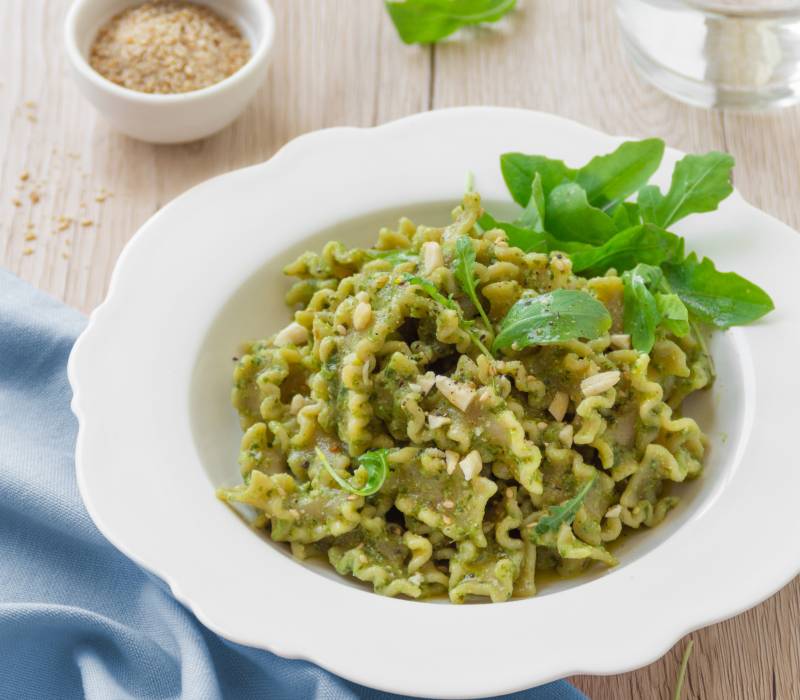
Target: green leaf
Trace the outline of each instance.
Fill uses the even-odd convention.
[[[688,334],[690,329],[688,309],[678,296],[674,294],[655,293],[655,299],[657,308],[660,315],[660,324],[664,326],[668,331],[678,337],[682,337]]]
[[[353,487],[348,481],[339,476],[330,464],[323,452],[317,446],[316,453],[324,467],[332,477],[342,488],[351,493],[362,496],[369,496],[377,493],[384,484],[389,470],[388,457],[390,450],[386,448],[369,451],[359,456],[356,461],[359,467],[363,467],[367,472],[367,481],[362,488]]]
[[[492,325],[485,312],[478,296],[477,285],[474,269],[476,255],[472,240],[468,235],[462,235],[457,239],[454,263],[454,274],[460,286],[475,307],[484,323],[487,330],[492,332]]]
[[[639,263],[658,265],[666,261],[680,260],[683,256],[683,239],[652,224],[645,224],[632,227],[618,233],[601,246],[583,250],[572,254],[573,270],[591,276],[604,274],[609,268],[614,267],[619,273],[632,268]]]
[[[609,210],[645,185],[649,179],[658,168],[664,153],[664,142],[660,139],[652,138],[639,141],[627,141],[610,154],[595,157],[575,174],[575,182],[585,190],[590,204],[604,210]]]
[[[600,246],[617,233],[616,227],[610,216],[603,211],[590,205],[585,192],[580,186],[574,183],[564,183],[551,191],[547,198],[545,227],[555,238],[565,241],[576,241]]]
[[[385,260],[391,264],[396,265],[404,262],[417,261],[420,256],[406,249],[381,250],[381,251],[368,249],[364,251],[370,259],[380,259]]]
[[[642,218],[640,213],[638,204],[631,202],[621,202],[610,211],[611,215],[617,230],[621,231],[632,227],[642,223]]]
[[[515,7],[516,0],[387,0],[385,4],[391,18],[403,42],[410,44],[425,44],[434,43],[446,37],[459,29],[467,26],[498,21]]]
[[[406,274],[404,280],[410,283],[421,287],[429,297],[446,308],[456,311],[460,314],[461,310],[457,303],[453,300],[444,296],[432,282],[428,280],[415,275]]]
[[[503,154],[500,159],[502,174],[513,199],[521,206],[526,207],[531,198],[534,177],[538,173],[540,177],[543,192],[545,196],[558,185],[574,178],[576,171],[566,166],[563,161],[551,159],[540,155],[526,155],[521,153],[513,152]]]
[[[649,287],[657,287],[661,282],[663,275],[659,268],[644,264],[641,264],[623,274],[623,324],[625,332],[630,335],[633,347],[640,352],[649,353],[655,342],[655,333],[660,320],[660,315],[655,297]]]
[[[534,176],[531,187],[532,187],[531,197],[522,213],[515,223],[524,228],[532,230],[538,233],[544,233],[545,207],[545,196],[543,188],[541,175],[538,171]]]
[[[687,155],[677,163],[673,172],[670,188],[666,195],[662,194],[658,187],[650,185],[641,189],[638,196],[638,200],[644,220],[665,228],[693,213],[701,213],[715,210],[720,202],[732,193],[731,177],[735,159],[728,154],[713,151],[703,155]]]
[[[712,261],[705,257],[700,262],[696,254],[692,253],[682,263],[664,264],[664,274],[673,292],[677,294],[692,313],[701,320],[720,328],[746,324],[759,318],[774,309],[774,303],[768,294],[758,286],[735,273],[717,271]]]
[[[474,331],[472,322],[465,319],[461,307],[452,299],[444,296],[433,283],[428,280],[414,275],[406,274],[404,277],[404,281],[421,287],[423,291],[435,301],[446,308],[456,312],[459,320],[459,325],[467,334],[471,340],[482,353],[493,360],[491,353]]]
[[[537,296],[523,297],[514,304],[501,323],[492,348],[494,351],[512,346],[517,350],[532,345],[556,343],[579,338],[594,339],[606,333],[611,325],[611,317],[603,304],[584,291],[560,289]]]
[[[478,225],[485,231],[493,229],[498,229],[503,230],[506,234],[510,245],[521,249],[525,252],[548,252],[548,245],[547,238],[543,233],[539,233],[531,229],[524,228],[511,223],[498,221],[493,218],[488,212],[485,212],[478,220]]]
[[[586,496],[594,484],[597,477],[595,476],[583,485],[576,495],[557,506],[550,506],[547,514],[541,517],[533,530],[534,538],[542,536],[550,532],[557,532],[564,523],[571,524],[580,508]]]

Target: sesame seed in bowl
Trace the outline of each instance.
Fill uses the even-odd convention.
[[[266,76],[274,32],[274,19],[267,0],[204,0],[200,3],[180,0],[75,0],[67,16],[65,28],[65,47],[78,85],[84,95],[115,129],[137,139],[158,143],[181,143],[203,138],[223,128],[239,115],[255,94]]]
[[[148,93],[181,93],[201,89],[222,81],[240,69],[250,57],[250,45],[237,26],[209,7],[185,1],[155,0],[130,7],[115,15],[100,29],[91,47],[90,64],[96,71],[112,82],[130,89]]]

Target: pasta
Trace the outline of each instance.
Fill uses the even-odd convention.
[[[623,284],[614,270],[590,279],[573,274],[569,258],[559,253],[526,253],[509,245],[503,230],[482,230],[475,224],[482,212],[478,194],[468,193],[446,228],[418,226],[403,218],[396,229],[381,229],[374,249],[347,248],[336,241],[301,256],[284,271],[298,279],[286,296],[295,311],[293,322],[274,336],[247,344],[235,367],[232,398],[244,431],[239,459],[243,483],[218,493],[226,502],[250,506],[253,526],[268,531],[274,541],[291,543],[294,556],[326,558],[339,574],[357,578],[384,595],[422,598],[445,594],[456,604],[480,596],[496,602],[536,593],[536,573],[550,569],[567,577],[598,562],[611,567],[617,562],[608,547],[625,532],[658,525],[678,501],[665,486],[701,474],[706,440],[695,420],[679,415],[684,397],[709,385],[714,374],[704,345],[694,332],[677,338],[662,328],[650,354],[635,351],[622,330]],[[611,318],[611,328],[599,337],[485,352],[504,316],[519,299],[564,289],[584,291],[603,304]],[[455,276],[453,258],[457,239],[467,236],[472,246],[477,289],[491,321],[487,328]],[[365,454],[387,468],[375,491]]]

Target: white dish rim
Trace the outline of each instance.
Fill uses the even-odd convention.
[[[547,646],[524,634],[518,644],[505,646],[492,673],[486,674],[485,654],[462,638],[494,626],[520,634],[516,624],[521,603],[471,606],[428,606],[354,592],[368,619],[387,614],[387,624],[406,625],[401,617],[455,632],[450,648],[415,650],[411,626],[392,630],[406,656],[402,665],[383,660],[375,649],[367,648],[357,660],[333,646],[324,629],[301,640],[287,629],[263,628],[254,633],[240,605],[219,600],[219,589],[197,582],[199,563],[169,561],[161,549],[174,545],[155,533],[134,532],[131,512],[98,480],[105,457],[104,417],[110,390],[93,365],[119,328],[118,317],[144,303],[133,294],[138,278],[155,287],[166,282],[144,264],[163,252],[168,218],[192,200],[198,202],[217,190],[242,186],[253,178],[269,180],[273,187],[288,186],[290,166],[308,167],[314,159],[332,158],[343,143],[368,155],[390,153],[398,145],[423,158],[438,135],[438,149],[424,164],[435,171],[406,186],[394,178],[398,191],[360,194],[367,209],[377,201],[395,206],[424,186],[435,189],[430,198],[456,197],[464,175],[437,187],[435,175],[453,177],[453,164],[436,165],[436,159],[461,161],[450,139],[495,125],[507,133],[489,137],[486,141],[517,137],[517,150],[527,151],[525,134],[543,128],[556,147],[548,149],[555,157],[573,142],[597,143],[590,157],[623,141],[554,115],[504,108],[458,108],[419,114],[369,129],[337,128],[307,134],[292,141],[267,162],[214,178],[183,194],[149,220],[126,246],[115,268],[106,300],[94,311],[69,360],[69,377],[74,393],[72,408],[80,423],[75,457],[78,483],[86,508],[102,533],[126,555],[167,582],[176,598],[192,610],[207,627],[233,641],[269,650],[285,657],[307,659],[355,682],[383,690],[417,696],[468,697],[506,693],[577,673],[609,674],[627,671],[654,661],[685,633],[737,614],[770,596],[800,572],[800,553],[793,545],[800,536],[800,525],[784,511],[771,512],[770,538],[758,538],[733,520],[734,493],[755,495],[752,469],[737,469],[715,500],[703,511],[704,538],[693,538],[697,528],[684,527],[654,551],[633,563],[627,577],[618,577],[617,589],[610,591],[602,578],[551,597],[584,615],[591,592],[621,606],[617,622],[640,625],[648,614],[652,623],[645,629],[611,625],[586,632],[585,627],[614,621],[598,612],[581,627],[578,639],[556,626],[560,606],[551,601],[536,606],[537,624],[543,622],[551,638]],[[799,381],[781,376],[775,366],[796,347],[800,315],[784,302],[797,295],[797,282],[789,275],[791,254],[771,259],[770,290],[779,309],[769,321],[740,330],[756,360],[769,356],[775,362],[755,364],[759,396],[791,395]],[[729,222],[740,219],[761,224],[759,235],[800,251],[800,239],[787,226],[748,204],[736,192],[714,216]],[[759,447],[779,458],[781,448],[769,440],[789,428],[790,403],[774,406],[763,400],[747,408],[759,414],[742,460]],[[645,580],[667,598],[686,605],[642,610],[636,595]],[[779,471],[783,487],[775,494],[760,488],[772,505],[792,502],[789,496],[800,484],[800,475],[788,468]],[[293,581],[291,596],[307,605],[311,616],[323,611],[304,595],[323,586]],[[746,567],[747,547],[758,545],[767,561],[757,571]],[[343,605],[354,602],[352,588],[329,585],[325,592]],[[754,263],[745,260],[733,269],[764,284],[767,278]],[[366,176],[351,171],[366,164],[355,157],[351,163],[327,164],[341,169],[344,180]],[[705,565],[699,578],[673,574],[672,566]],[[476,170],[480,187],[484,177],[497,198],[497,178]],[[331,623],[347,621],[346,614],[337,608],[326,612]],[[485,159],[487,146],[477,143],[475,160]],[[131,348],[132,357],[148,355],[148,348]],[[444,678],[441,669],[444,658],[452,662]],[[154,516],[169,524],[169,515],[156,512]],[[740,538],[735,544],[725,539],[732,532]],[[150,313],[165,313],[151,303]],[[173,293],[182,280],[171,280]],[[673,161],[681,153],[669,149]],[[174,229],[169,236],[188,235]]]

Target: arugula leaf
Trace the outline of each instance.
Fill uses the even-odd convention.
[[[438,303],[448,309],[456,311],[460,314],[461,310],[457,303],[450,298],[444,296],[432,282],[416,275],[406,274],[404,280],[410,283],[421,287],[425,293]]]
[[[545,196],[557,186],[562,183],[573,179],[576,171],[566,165],[563,161],[551,159],[540,155],[528,155],[516,152],[502,154],[500,160],[502,174],[513,199],[521,206],[526,207],[531,198],[533,181],[536,174],[539,174],[543,192]]]
[[[576,241],[600,246],[616,234],[617,229],[611,217],[603,211],[590,205],[586,193],[579,184],[569,182],[560,185],[551,191],[547,198],[545,228],[557,239],[567,241]]]
[[[541,175],[538,171],[534,176],[531,186],[532,190],[531,197],[522,213],[515,223],[526,229],[532,230],[538,233],[544,233],[545,207],[545,197]]]
[[[687,155],[677,163],[673,172],[669,191],[664,196],[657,186],[651,185],[644,187],[639,191],[638,200],[644,220],[665,228],[679,220],[693,213],[701,213],[715,210],[720,202],[733,192],[731,180],[734,159],[729,154],[713,151],[703,155]]]
[[[638,225],[642,223],[642,218],[639,209],[639,205],[633,202],[621,202],[612,209],[610,213],[615,225],[619,231]]]
[[[683,239],[652,224],[645,224],[632,227],[616,234],[602,246],[586,249],[572,254],[573,270],[591,276],[604,274],[611,266],[620,272],[633,268],[639,263],[658,265],[666,261],[680,260],[683,256]]]
[[[689,320],[689,313],[686,306],[676,294],[667,294],[658,292],[654,295],[659,314],[661,318],[660,323],[671,333],[678,337],[682,337],[688,334],[690,329]]]
[[[485,231],[493,229],[502,229],[507,235],[508,241],[511,246],[520,248],[525,252],[548,252],[548,244],[547,237],[542,233],[510,223],[495,220],[488,212],[485,212],[478,220],[478,225]]]
[[[517,350],[532,345],[556,343],[579,338],[594,339],[606,333],[611,325],[611,317],[603,304],[584,291],[560,289],[552,292],[520,299],[511,308],[501,323],[492,347],[494,351],[512,346]]]
[[[664,142],[660,139],[652,138],[639,141],[629,141],[622,144],[614,151],[608,154],[596,157],[576,172],[575,182],[585,190],[589,203],[605,211],[610,209],[644,186],[659,166],[664,152]]]
[[[649,353],[655,342],[655,332],[661,318],[655,297],[649,287],[657,287],[661,282],[664,276],[659,268],[644,264],[640,264],[633,268],[623,273],[623,324],[625,332],[630,335],[633,347],[640,352]]]
[[[368,451],[357,458],[358,466],[366,468],[368,476],[366,483],[362,488],[353,487],[350,483],[338,475],[331,465],[322,451],[317,446],[316,453],[322,464],[332,477],[342,488],[351,493],[362,496],[369,496],[377,493],[384,484],[389,470],[388,457],[390,450],[385,448]]]
[[[768,294],[758,286],[735,273],[718,271],[711,260],[704,258],[700,262],[695,252],[679,263],[664,264],[664,274],[671,288],[698,319],[722,329],[752,322],[774,309],[774,303]]]
[[[418,43],[423,44],[434,43],[448,36],[463,27],[488,22],[496,22],[515,7],[516,0],[387,0],[385,4],[391,18],[403,42],[410,44]]]
[[[468,235],[461,235],[456,242],[456,249],[454,274],[462,289],[476,308],[488,331],[492,332],[492,325],[485,312],[478,296],[477,287],[477,281],[474,271],[474,267],[476,260],[476,255],[472,240]]]
[[[372,259],[380,259],[388,261],[393,265],[396,265],[403,262],[417,261],[419,257],[418,254],[413,253],[406,249],[397,249],[377,251],[375,250],[368,249],[364,252]]]
[[[586,496],[594,484],[597,478],[596,475],[583,485],[576,495],[557,506],[550,506],[547,514],[540,518],[533,529],[534,540],[538,536],[542,536],[550,532],[557,532],[563,523],[570,524],[572,523]]]
[[[489,358],[493,359],[491,352],[486,347],[472,328],[472,322],[465,319],[461,307],[452,299],[444,296],[432,282],[418,276],[407,274],[404,277],[404,281],[421,287],[425,293],[438,303],[446,308],[456,312],[459,320],[459,325],[467,334],[479,350]]]

